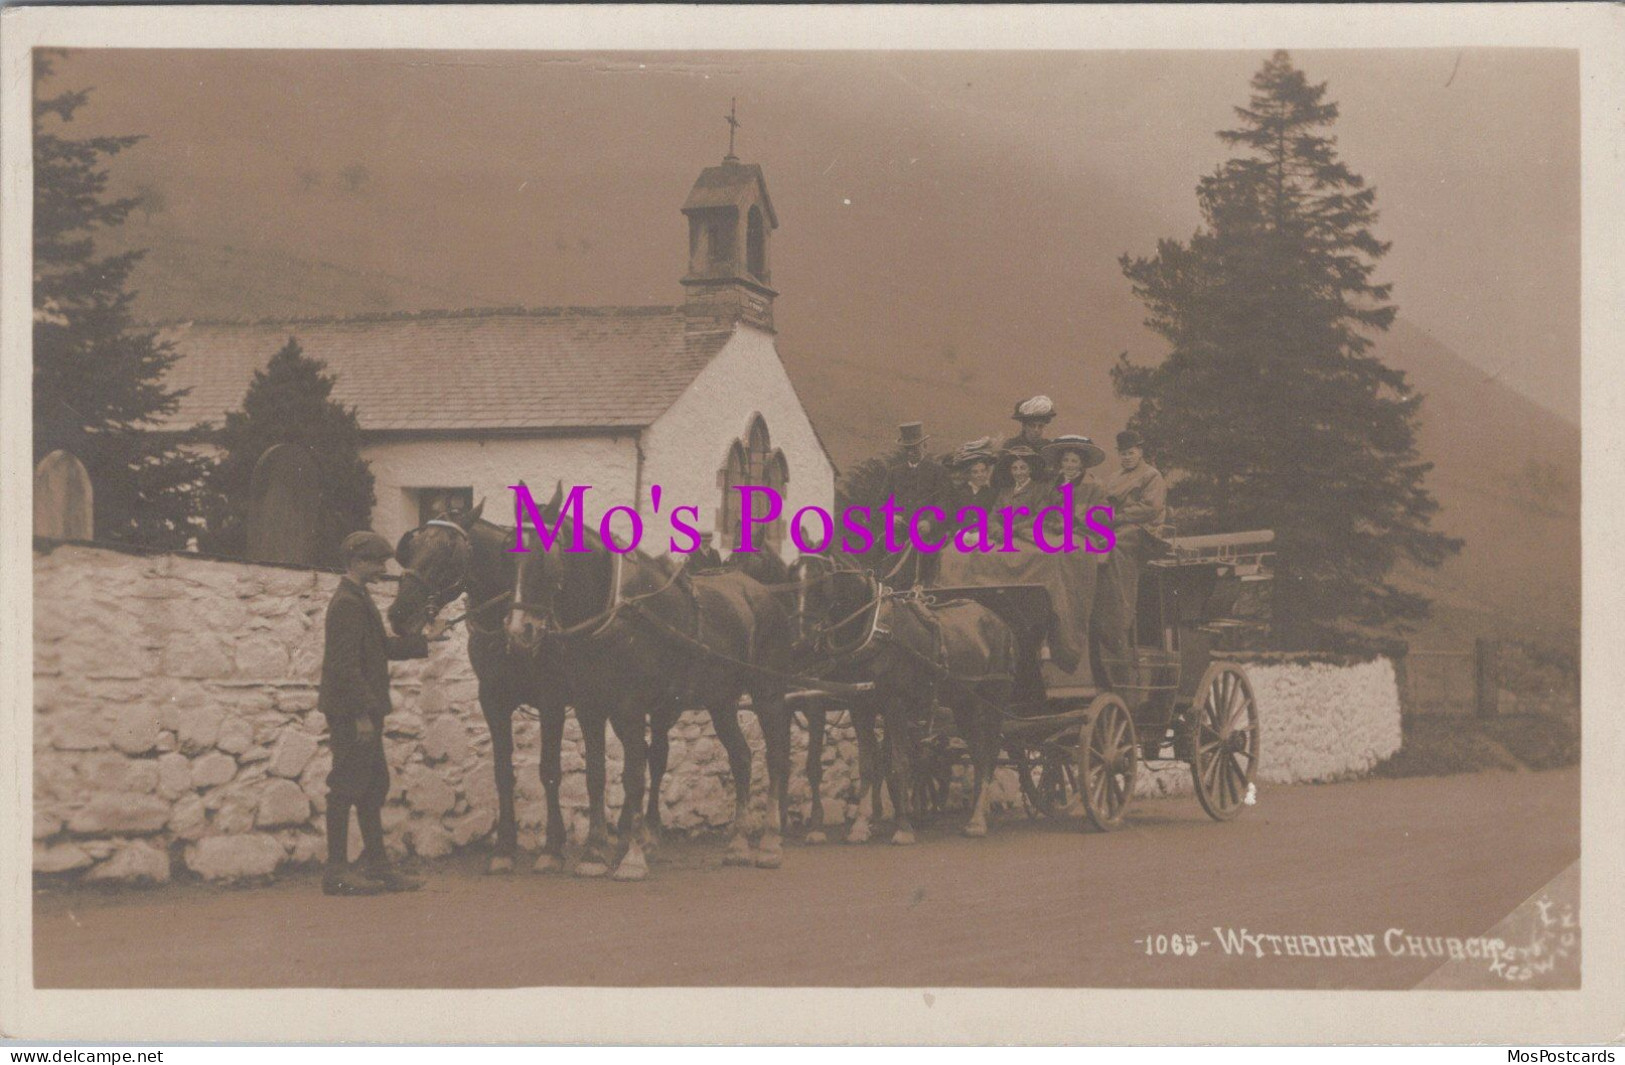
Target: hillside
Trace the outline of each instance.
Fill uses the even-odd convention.
[[[131,274],[138,316],[147,321],[171,321],[205,317],[270,318],[339,315],[412,309],[485,306],[489,303],[421,282],[387,274],[362,272],[329,262],[314,261],[265,247],[246,248],[197,240],[136,216],[124,226],[98,238],[100,246],[113,253],[137,247],[147,252]]]

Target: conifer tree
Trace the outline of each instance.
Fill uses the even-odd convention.
[[[198,529],[201,481],[210,463],[196,448],[197,432],[161,432],[164,417],[173,414],[184,391],[165,388],[164,376],[178,354],[151,331],[135,327],[127,281],[142,252],[97,256],[93,234],[122,224],[139,202],[136,198],[108,199],[106,161],[140,141],[141,136],[66,137],[61,131],[88,100],[89,90],[43,93],[59,53],[38,49],[34,56],[33,150],[34,154],[33,447],[36,462],[55,449],[65,449],[83,461],[94,488],[96,537],[169,548],[185,548]]]
[[[1124,273],[1149,312],[1146,324],[1169,343],[1169,354],[1158,365],[1136,365],[1125,353],[1112,373],[1117,392],[1140,402],[1131,422],[1171,477],[1170,499],[1182,533],[1270,527],[1277,532],[1277,576],[1274,589],[1274,638],[1286,648],[1351,649],[1381,645],[1428,615],[1428,600],[1391,584],[1390,575],[1401,559],[1433,568],[1462,544],[1428,527],[1439,506],[1423,483],[1432,465],[1421,460],[1415,446],[1421,398],[1398,372],[1371,355],[1371,332],[1386,330],[1395,317],[1390,285],[1374,281],[1375,264],[1389,248],[1375,236],[1375,191],[1339,160],[1329,128],[1339,116],[1324,84],[1313,84],[1279,51],[1254,75],[1249,105],[1236,108],[1238,127],[1218,134],[1225,143],[1243,150],[1198,184],[1203,225],[1188,242],[1161,240],[1152,258],[1121,257]]]
[[[223,453],[209,484],[214,497],[209,510],[209,530],[201,545],[213,554],[240,555],[246,550],[249,501],[254,468],[265,452],[275,445],[288,442],[308,448],[317,458],[322,495],[318,519],[318,563],[337,568],[341,562],[339,546],[349,533],[369,527],[374,503],[374,477],[360,453],[360,431],[355,411],[330,398],[336,378],[326,373],[325,363],[305,356],[296,338],[291,337],[262,370],[256,371],[239,411],[230,412],[215,440]]]

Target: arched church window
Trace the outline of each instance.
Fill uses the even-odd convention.
[[[731,445],[723,467],[719,472],[719,481],[722,492],[722,501],[718,533],[719,545],[731,551],[737,546],[742,518],[741,494],[736,491],[737,486],[751,484],[748,459],[745,447],[737,439]]]
[[[730,551],[738,547],[743,513],[741,494],[735,489],[745,485],[771,488],[782,497],[789,478],[787,462],[782,451],[773,448],[769,430],[764,419],[758,414],[753,420],[744,438],[733,442],[718,479],[723,492],[718,541]],[[757,526],[755,540],[759,548],[778,552],[782,546],[787,532],[786,518],[782,515],[768,527]]]
[[[759,414],[753,421],[748,432],[747,441],[748,468],[751,479],[746,483],[758,485],[767,485],[766,474],[769,459],[772,453],[770,435],[764,419]]]

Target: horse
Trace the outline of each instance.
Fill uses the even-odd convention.
[[[796,709],[803,715],[808,739],[804,771],[810,791],[810,808],[801,839],[805,845],[818,845],[827,841],[822,800],[822,763],[831,697],[823,692],[805,691],[798,697]],[[765,586],[775,594],[785,612],[794,616],[799,604],[795,575],[789,565],[773,550],[745,551],[735,550],[722,562],[721,570],[735,570]],[[788,821],[788,801],[782,809]]]
[[[649,752],[644,726],[652,723],[658,736],[672,706],[704,705],[727,753],[737,796],[726,863],[776,869],[782,862],[782,815],[789,765],[789,718],[784,699],[790,667],[791,633],[788,617],[770,591],[738,570],[694,577],[679,562],[624,549],[560,516],[563,483],[538,514],[566,544],[579,534],[586,550],[542,550],[534,541],[518,565],[507,625],[508,646],[517,652],[547,654],[563,668],[586,745],[589,833],[579,873],[602,875],[611,863],[605,814],[605,723],[613,727],[623,746],[623,803],[617,831],[624,851],[614,869],[615,879],[636,880],[647,876],[648,816],[642,807]],[[754,852],[749,835],[751,751],[738,723],[738,700],[748,692],[767,747],[767,813]]]
[[[403,570],[396,598],[387,613],[391,627],[398,635],[420,633],[429,620],[461,596],[467,597],[468,654],[478,681],[478,698],[491,738],[498,803],[495,850],[488,869],[493,873],[512,872],[518,855],[512,716],[521,704],[537,710],[541,727],[540,777],[546,794],[547,816],[545,845],[533,868],[538,872],[562,872],[566,831],[559,799],[563,730],[568,694],[561,684],[562,670],[543,656],[511,653],[504,624],[518,566],[511,550],[515,532],[482,519],[483,501],[464,516],[432,520],[404,534],[395,554]]]
[[[798,576],[798,644],[820,675],[834,680],[871,682],[872,691],[850,697],[849,706],[858,741],[860,786],[858,816],[847,835],[848,842],[867,842],[879,810],[881,780],[884,776],[896,813],[892,843],[902,845],[915,843],[913,770],[914,732],[939,702],[952,711],[957,731],[970,749],[973,772],[972,810],[963,831],[969,837],[985,837],[991,780],[999,751],[1002,708],[1011,693],[1017,658],[1015,638],[1007,624],[989,609],[966,599],[936,605],[925,594],[893,592],[868,571],[843,568],[825,558],[806,556],[792,569]],[[877,745],[874,726],[880,720],[885,726],[885,751]]]

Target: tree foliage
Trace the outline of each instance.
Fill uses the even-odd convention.
[[[178,354],[151,331],[135,327],[127,281],[141,251],[98,257],[93,234],[122,224],[140,200],[108,197],[108,160],[142,140],[139,136],[66,137],[61,131],[88,100],[89,89],[45,94],[56,54],[42,50],[34,54],[33,150],[34,154],[33,450],[36,462],[55,449],[66,449],[84,462],[95,492],[95,531],[98,538],[172,548],[185,547],[197,530],[201,482],[209,463],[194,447],[198,433],[155,433],[185,392],[165,387],[164,376]]]
[[[375,481],[368,464],[361,456],[360,431],[355,411],[330,398],[335,379],[325,372],[325,364],[304,355],[296,338],[291,337],[262,370],[257,370],[244,398],[242,409],[229,413],[215,440],[223,452],[209,484],[213,495],[203,547],[216,554],[239,555],[246,551],[249,502],[254,468],[267,449],[286,442],[306,447],[316,456],[322,493],[318,516],[318,563],[335,567],[341,564],[340,545],[349,533],[370,527]]]
[[[1339,116],[1324,84],[1313,84],[1279,51],[1254,75],[1249,105],[1236,108],[1238,126],[1217,135],[1242,152],[1200,181],[1197,192],[1204,224],[1188,241],[1162,240],[1151,258],[1121,257],[1123,271],[1148,311],[1147,325],[1171,346],[1157,365],[1138,365],[1125,353],[1112,373],[1118,394],[1140,401],[1131,422],[1167,470],[1182,532],[1274,528],[1278,552],[1274,600],[1275,638],[1287,648],[1336,649],[1374,645],[1428,616],[1428,600],[1395,587],[1388,578],[1401,559],[1436,567],[1461,544],[1428,527],[1439,506],[1423,483],[1432,465],[1420,459],[1415,445],[1421,399],[1398,372],[1370,353],[1370,332],[1386,330],[1395,318],[1390,285],[1374,281],[1375,264],[1389,248],[1375,236],[1375,191],[1338,159],[1335,139],[1326,132]]]

